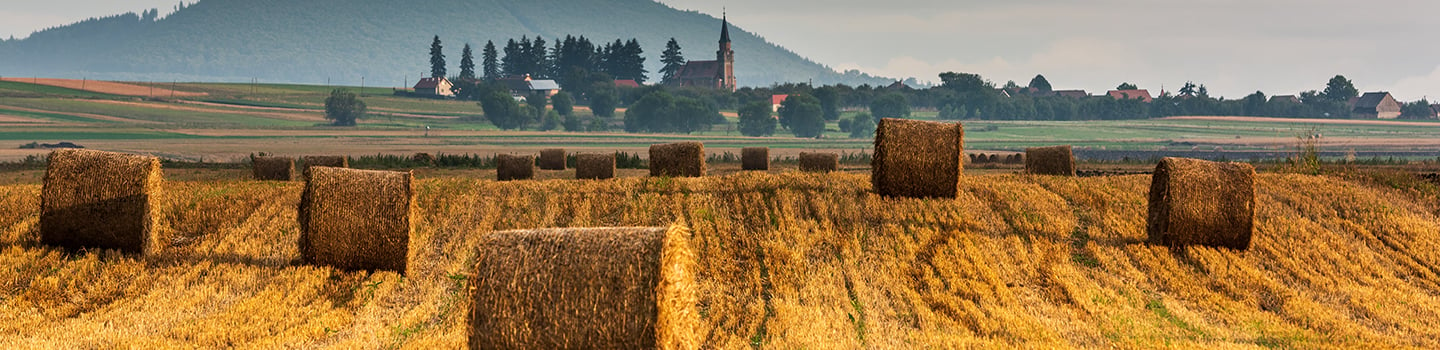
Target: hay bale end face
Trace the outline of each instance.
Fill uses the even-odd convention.
[[[1164,158],[1157,167],[1153,176],[1149,197],[1149,209],[1147,221],[1147,232],[1151,243],[1172,246],[1197,245],[1224,247],[1242,250],[1249,248],[1253,230],[1253,222],[1255,202],[1254,168],[1251,164],[1228,162],[1224,163],[1182,158]]]
[[[536,158],[532,155],[523,155],[497,154],[495,158],[497,166],[497,179],[500,181],[528,180],[534,178]]]
[[[963,171],[963,125],[923,121],[885,118],[877,125],[874,156],[872,160],[872,183],[875,191],[883,196],[933,198],[954,198],[958,195],[960,177]]]
[[[303,165],[303,169],[302,173],[307,172],[313,167],[323,167],[348,168],[348,157],[344,156],[305,156],[301,158]]]
[[[554,349],[577,348],[614,349],[696,349],[700,344],[699,317],[696,308],[694,254],[688,246],[689,229],[677,225],[672,227],[644,228],[600,228],[525,230],[490,233],[481,239],[472,281],[469,345],[471,349]]]
[[[1076,176],[1076,167],[1071,145],[1057,146],[1030,148],[1026,149],[1023,159],[1025,165],[1026,173],[1040,175]]]
[[[742,149],[742,170],[753,171],[768,171],[770,166],[769,147],[747,147]]]
[[[705,177],[706,167],[704,148],[703,144],[699,142],[683,142],[667,144],[652,145],[649,150],[649,161],[650,175],[656,177],[664,176],[673,177]]]
[[[78,149],[68,149],[51,152],[41,191],[40,243],[75,250],[87,248],[114,249],[137,254],[147,253],[158,223],[159,214],[155,198],[164,183],[159,160],[154,157]]]
[[[839,167],[839,155],[835,153],[814,153],[802,152],[799,157],[799,170],[806,172],[829,172],[838,171]]]
[[[566,170],[566,153],[564,149],[545,149],[540,152],[539,163],[539,168],[543,170]]]
[[[291,157],[267,156],[253,156],[251,159],[254,178],[261,181],[292,181],[294,178],[295,168],[295,159]]]
[[[349,270],[392,270],[405,274],[408,263],[408,250],[416,208],[412,174],[407,172],[375,171],[325,167],[314,167],[306,175],[306,185],[302,194],[298,218],[301,230],[299,244],[302,260],[308,264],[326,265]]]
[[[616,157],[614,153],[606,153],[602,154],[577,154],[576,171],[576,179],[591,179],[598,180],[615,178],[616,168]]]

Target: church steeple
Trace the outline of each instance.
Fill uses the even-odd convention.
[[[728,29],[728,15],[723,13],[722,14],[722,28],[720,42],[722,44],[726,44],[731,42]]]
[[[719,41],[719,49],[717,52],[717,62],[721,65],[721,69],[717,70],[714,77],[717,88],[729,91],[735,91],[736,87],[736,79],[734,75],[734,54],[728,28],[728,16],[722,12],[722,24],[721,37]]]

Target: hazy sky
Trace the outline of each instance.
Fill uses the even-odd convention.
[[[1106,0],[957,1],[953,0],[820,0],[798,1],[754,0],[660,0],[676,8],[718,15],[725,6],[733,23],[814,60],[840,70],[857,69],[882,76],[909,77],[933,81],[941,71],[975,72],[1001,85],[1009,79],[1023,85],[1040,72],[1058,89],[1085,89],[1097,94],[1126,81],[1157,92],[1162,88],[1173,91],[1187,80],[1206,85],[1213,95],[1237,98],[1260,89],[1270,96],[1321,88],[1335,73],[1347,76],[1363,91],[1389,90],[1402,100],[1440,97],[1440,16],[1440,0],[1214,0],[1192,1]],[[91,17],[159,7],[166,14],[178,0],[11,0],[0,8],[0,35],[22,37],[35,30]]]

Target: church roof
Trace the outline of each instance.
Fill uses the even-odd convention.
[[[722,15],[722,29],[720,41],[722,43],[730,43],[731,41],[728,29],[728,17]]]
[[[681,80],[692,79],[712,79],[718,76],[721,68],[720,62],[712,60],[710,61],[690,61],[677,72],[676,77]]]

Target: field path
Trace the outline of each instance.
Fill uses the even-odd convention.
[[[169,96],[182,97],[207,96],[208,93],[177,91],[167,89],[117,82],[66,79],[5,77],[0,80],[7,81],[51,86],[116,95],[133,96]]]

